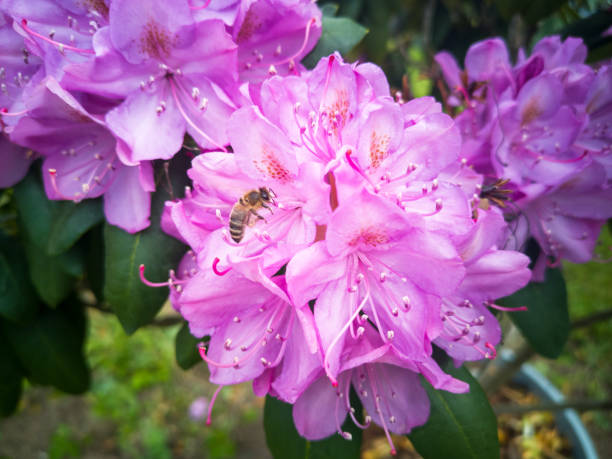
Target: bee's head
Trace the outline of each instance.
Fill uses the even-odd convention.
[[[269,192],[268,188],[264,187],[260,187],[259,190],[260,196],[263,201],[267,201],[266,202],[271,200],[270,192]]]

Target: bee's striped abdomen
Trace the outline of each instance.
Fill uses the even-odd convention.
[[[239,208],[234,207],[230,215],[229,228],[231,237],[235,242],[239,243],[243,236],[244,232],[244,228],[248,214],[248,211],[245,211],[245,209]]]

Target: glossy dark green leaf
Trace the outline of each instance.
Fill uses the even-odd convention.
[[[86,278],[91,289],[99,302],[104,301],[103,291],[104,289],[104,225],[97,225],[86,235],[85,239],[86,255],[85,259],[86,269]]]
[[[47,199],[40,177],[40,173],[35,167],[30,172],[14,189],[14,196],[19,215],[20,229],[25,239],[45,249],[52,221],[52,208],[55,203]]]
[[[570,327],[566,288],[562,273],[559,269],[547,269],[545,283],[532,282],[524,288],[512,295],[498,302],[509,307],[527,306],[528,311],[509,312],[509,316],[536,352],[548,358],[555,358],[559,356],[568,338]]]
[[[270,396],[266,396],[264,411],[264,426],[267,445],[273,457],[277,459],[288,457],[295,458],[305,458],[307,449],[307,440],[299,435],[294,425],[292,415],[292,406]]]
[[[70,251],[60,255],[54,256],[47,255],[41,248],[31,243],[26,243],[25,248],[29,267],[30,277],[37,293],[44,302],[51,307],[55,307],[69,296],[75,286],[77,279],[77,275],[79,271],[80,261],[79,256],[80,252],[73,249]],[[67,272],[69,268],[71,273]]]
[[[14,412],[18,404],[22,391],[23,373],[17,357],[0,328],[0,348],[3,350],[0,353],[0,387],[0,417],[4,417],[8,416]]]
[[[56,255],[66,251],[71,247],[92,227],[103,220],[104,216],[101,199],[88,199],[77,204],[70,202],[58,202],[52,211],[52,219],[49,231],[46,249],[49,255]]]
[[[428,394],[431,405],[430,417],[425,425],[414,429],[408,436],[419,454],[426,458],[481,459],[499,459],[500,453],[497,431],[497,421],[485,393],[477,382],[465,368],[455,368],[451,362],[447,361],[442,367],[444,371],[461,380],[467,382],[470,386],[470,392],[465,394],[457,394],[435,389],[423,379],[423,384]]]
[[[309,441],[301,437],[294,426],[292,414],[292,406],[267,395],[264,410],[264,426],[267,444],[270,451],[275,459],[287,458],[324,459],[355,459],[360,457],[360,453],[362,437],[362,431],[348,418],[342,426],[343,430],[350,432],[353,438],[349,441],[342,438],[336,434],[326,439],[319,441]],[[361,406],[355,396],[351,396],[351,403],[356,409],[357,416],[361,417]]]
[[[96,204],[84,204],[85,211],[76,211],[81,204],[51,201],[47,199],[38,170],[34,168],[15,188],[15,200],[19,215],[19,221],[29,267],[29,274],[36,291],[45,303],[53,307],[67,298],[74,287],[78,277],[82,276],[84,252],[75,243],[88,228],[95,213]]]
[[[58,255],[68,250],[92,227],[104,219],[101,199],[90,199],[77,203],[66,201],[54,201],[47,199],[38,168],[34,168],[15,188],[15,200],[19,213],[20,226],[27,240],[39,247],[49,256]]]
[[[327,56],[336,51],[343,55],[352,50],[364,37],[368,31],[367,29],[351,19],[343,17],[337,17],[322,16],[322,34],[316,46],[303,61],[304,65],[309,68],[313,68],[323,56]]]
[[[57,310],[44,309],[30,324],[11,324],[3,323],[3,329],[29,379],[39,384],[52,385],[65,392],[76,394],[83,393],[88,389],[90,382],[90,373],[84,354],[84,345],[86,321],[82,309],[76,305],[62,304]]]
[[[38,308],[38,299],[34,293],[32,285],[30,280],[28,268],[24,251],[19,241],[14,238],[6,236],[0,230],[0,317],[14,321],[26,321],[34,316]]]
[[[182,369],[187,370],[202,360],[198,350],[198,344],[204,340],[195,337],[190,333],[188,324],[185,322],[178,331],[175,340],[175,355],[177,363]]]
[[[175,193],[183,191],[187,178],[186,171],[188,164],[183,155],[178,155],[169,164],[167,176],[164,167],[160,168],[161,172],[157,179],[158,187],[152,197],[151,212],[151,227],[134,234],[130,234],[119,228],[106,223],[104,229],[104,299],[111,305],[126,333],[131,334],[141,326],[150,322],[160,310],[168,296],[169,291],[166,287],[156,288],[150,287],[141,282],[138,269],[141,264],[146,267],[145,276],[151,281],[158,282],[167,280],[169,270],[177,267],[181,257],[188,249],[176,239],[165,234],[160,227],[161,215],[165,201],[177,197]]]

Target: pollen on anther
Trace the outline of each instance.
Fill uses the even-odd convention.
[[[233,319],[234,324],[235,323],[239,323],[241,321],[239,317],[237,316],[236,315]]]
[[[388,330],[386,334],[387,338],[390,340],[392,340],[394,337],[394,331],[392,330]]]
[[[229,337],[228,339],[226,339],[224,343],[224,347],[226,350],[230,350],[232,341]]]

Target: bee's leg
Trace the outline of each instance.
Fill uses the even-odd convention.
[[[262,216],[255,210],[254,209],[250,209],[249,213],[257,217],[258,220],[264,220],[267,224],[267,220]],[[253,223],[254,225],[254,222]]]
[[[262,206],[263,207],[269,210],[270,213],[273,214],[273,212],[270,206],[265,203],[262,202],[261,204]]]

